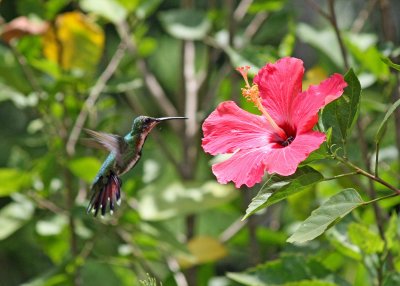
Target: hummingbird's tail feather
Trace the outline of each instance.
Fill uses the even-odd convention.
[[[100,209],[101,211],[101,215],[105,215],[107,209],[107,205],[109,202],[109,208],[111,215],[113,212],[116,204],[120,204],[122,182],[118,176],[111,172],[110,175],[105,178],[103,176],[99,177],[97,181],[93,184],[92,191],[93,193],[89,204],[87,209],[87,213],[93,212],[96,217]]]

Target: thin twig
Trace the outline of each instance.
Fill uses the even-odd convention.
[[[347,52],[342,39],[339,28],[337,23],[335,10],[334,7],[335,0],[329,0],[330,20],[335,32],[340,48],[342,55],[342,57],[344,61],[344,65],[346,70],[349,69],[349,65],[347,57]]]
[[[236,220],[227,228],[220,234],[219,239],[220,242],[224,243],[228,241],[233,237],[244,227],[245,227],[248,221],[246,220],[243,221],[243,220],[239,218],[239,219]]]
[[[379,0],[369,0],[365,8],[361,10],[352,25],[351,30],[354,33],[358,33],[361,31],[365,24],[378,1]]]
[[[69,137],[67,142],[66,147],[67,152],[70,156],[74,154],[75,150],[76,143],[81,132],[88,115],[89,111],[93,108],[100,94],[105,87],[107,82],[112,76],[115,72],[117,68],[125,53],[126,45],[122,40],[117,49],[105,70],[103,72],[98,79],[96,83],[90,92],[88,97],[84,103],[80,112],[76,120]]]
[[[180,270],[180,268],[178,262],[175,258],[172,257],[168,257],[170,258],[167,258],[167,264],[169,268],[173,274],[174,279],[177,285],[178,286],[187,286],[189,285],[184,275]]]
[[[327,13],[316,3],[312,0],[306,0],[306,1],[311,7],[312,8],[319,14],[325,18],[330,22],[332,21],[331,17],[332,16]]]
[[[382,185],[393,191],[399,195],[400,195],[400,190],[389,183],[378,177],[376,177],[372,174],[366,171],[355,165],[349,161],[345,159],[338,156],[336,156],[335,159],[336,159],[352,169],[353,169],[360,174],[372,180],[377,182]]]
[[[349,172],[351,173],[347,173],[338,175],[332,177],[324,178],[323,181],[326,181],[338,179],[344,177],[357,175],[360,173],[358,172]]]
[[[195,163],[197,154],[197,150],[194,141],[199,129],[199,125],[197,121],[198,99],[198,90],[199,86],[197,80],[195,70],[195,59],[196,55],[195,50],[195,46],[193,41],[184,41],[184,65],[183,74],[185,85],[185,116],[189,118],[185,122],[184,147],[184,162],[182,170],[182,175],[187,179],[192,179],[194,172]]]
[[[53,203],[53,202],[43,198],[34,193],[28,193],[28,196],[36,202],[39,207],[46,209],[56,214],[67,215],[68,215],[68,212],[62,208]]]
[[[20,66],[25,76],[25,77],[32,88],[32,89],[40,94],[44,92],[37,80],[35,76],[33,71],[28,64],[26,59],[24,55],[21,54],[13,44],[14,43],[10,43],[10,49]]]
[[[161,278],[158,273],[154,272],[151,266],[145,258],[143,253],[140,248],[135,245],[132,239],[132,237],[130,233],[125,230],[121,228],[116,230],[118,231],[117,232],[124,242],[131,246],[133,255],[138,258],[139,263],[140,263],[144,270],[154,277],[158,279],[156,280],[161,280]]]
[[[253,1],[254,0],[242,0],[238,5],[233,14],[233,18],[236,22],[240,22],[244,17]]]
[[[257,13],[255,17],[252,20],[247,27],[244,32],[244,36],[248,39],[250,39],[254,36],[261,26],[265,21],[268,17],[269,14],[266,12],[259,12],[261,13]]]
[[[167,116],[177,116],[177,110],[168,98],[161,86],[154,75],[148,70],[147,63],[143,59],[139,58],[137,62],[138,67],[144,78],[144,81],[148,89],[152,95],[156,100],[158,102],[159,106]],[[128,23],[122,22],[117,26],[117,30],[120,36],[127,45],[128,50],[132,53],[136,53],[137,48],[136,47],[130,36],[130,33]],[[171,121],[171,125],[176,129],[174,130],[179,130],[179,126],[178,123]]]

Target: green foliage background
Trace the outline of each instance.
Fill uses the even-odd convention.
[[[163,285],[400,285],[399,197],[392,194],[394,189],[352,173],[347,159],[372,173],[373,166],[379,166],[379,178],[399,190],[400,119],[398,95],[399,79],[398,68],[400,21],[390,13],[400,10],[399,1],[308,1],[258,0],[254,1],[70,0],[2,0],[0,4],[0,136],[0,285]],[[285,55],[303,59],[307,72],[302,85],[317,84],[335,71],[344,74],[350,86],[343,97],[323,110],[318,128],[330,134],[328,142],[308,159],[295,175],[286,178],[277,176],[266,178],[266,184],[237,190],[231,184],[219,186],[211,172],[211,164],[220,158],[211,158],[201,150],[201,123],[223,100],[234,100],[246,110],[258,112],[239,95],[243,82],[235,70],[237,66],[250,65],[254,73],[267,62],[272,62]],[[187,116],[190,120],[161,125],[148,137],[140,163],[123,177],[123,202],[113,216],[94,218],[86,213],[90,184],[106,156],[105,152],[85,147],[82,127],[122,135],[129,131],[134,117],[141,114],[152,116]],[[346,55],[345,59],[331,22],[316,8],[315,3],[325,12],[333,4]],[[23,28],[12,22],[18,17],[26,24]],[[343,164],[331,160],[340,156]]]

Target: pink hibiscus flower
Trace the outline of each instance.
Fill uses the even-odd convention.
[[[317,149],[326,139],[325,134],[312,130],[318,119],[318,111],[327,104],[341,96],[344,89],[347,85],[342,75],[338,74],[333,75],[319,84],[310,86],[306,91],[302,91],[302,79],[304,72],[303,62],[299,59],[289,57],[280,59],[274,64],[268,64],[261,69],[255,77],[251,87],[247,79],[247,72],[250,67],[237,68],[244,78],[246,84],[241,93],[261,111],[262,115],[255,115],[241,109],[232,101],[223,102],[208,116],[203,125],[203,133],[202,146],[205,151],[213,155],[220,154],[234,154],[228,159],[211,167],[219,183],[224,184],[232,180],[238,188],[243,184],[250,187],[261,181],[266,170],[270,174],[275,173],[285,176],[295,173],[299,163],[306,159],[311,152]]]

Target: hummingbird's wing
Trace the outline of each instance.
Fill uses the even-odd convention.
[[[120,164],[122,159],[121,156],[128,147],[128,145],[122,136],[101,132],[95,131],[88,129],[84,129],[87,134],[89,135],[99,143],[107,150],[114,154],[117,162],[118,163]]]

